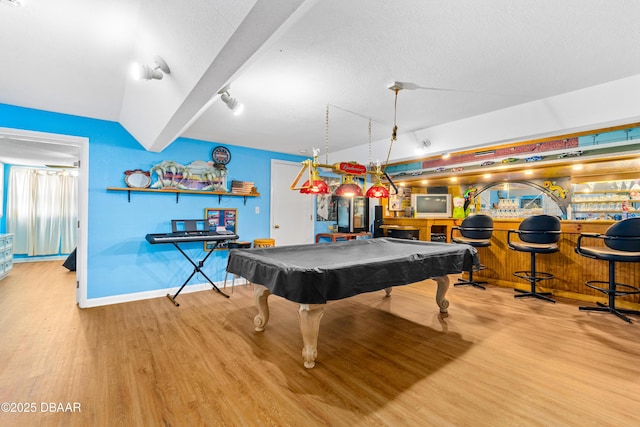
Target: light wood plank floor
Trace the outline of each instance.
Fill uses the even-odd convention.
[[[327,304],[321,325],[317,366],[309,371],[303,367],[295,304],[274,296],[270,297],[271,320],[264,333],[253,332],[255,310],[251,287],[237,287],[229,300],[211,291],[180,295],[178,309],[165,298],[82,310],[74,305],[75,276],[55,262],[18,264],[0,284],[0,321],[3,341],[0,350],[0,402],[36,403],[36,413],[0,413],[1,426],[190,426],[209,425],[252,426],[640,426],[640,317],[631,326],[611,315],[579,312],[575,302],[560,299],[556,305],[532,299],[514,300],[511,289],[491,287],[484,291],[468,287],[450,289],[450,315],[441,318],[434,300],[435,282],[429,281],[394,289],[390,299],[381,291]],[[47,402],[79,404],[81,412],[52,413]]]

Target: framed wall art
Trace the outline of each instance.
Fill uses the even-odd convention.
[[[233,208],[205,208],[205,219],[207,220],[210,230],[214,230],[222,233],[229,232],[237,235],[237,209]],[[219,249],[227,249],[227,242],[222,243],[216,247],[215,242],[204,242],[204,251],[210,251],[214,248]]]

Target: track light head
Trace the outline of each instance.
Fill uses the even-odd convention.
[[[156,66],[153,68],[147,65],[134,64],[132,68],[132,73],[133,77],[137,80],[149,80],[156,79],[161,80],[164,74],[170,74],[170,70],[166,62],[159,56],[155,56],[154,59]]]
[[[431,145],[431,141],[429,139],[425,139],[418,143],[416,147],[416,151],[419,155],[420,154],[426,153]]]
[[[230,86],[227,85],[218,91],[221,99],[233,113],[235,115],[239,115],[243,110],[244,106],[237,99],[230,96],[229,91]]]
[[[22,6],[21,1],[19,0],[0,0],[0,3],[5,4],[9,6],[15,7],[19,7]]]

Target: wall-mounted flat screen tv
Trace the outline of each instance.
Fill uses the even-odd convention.
[[[452,214],[452,200],[450,194],[412,194],[411,199],[411,204],[416,218],[450,218]]]

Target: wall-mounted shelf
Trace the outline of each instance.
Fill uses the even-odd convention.
[[[598,194],[615,194],[624,193],[628,194],[632,191],[639,191],[637,190],[624,189],[619,190],[615,189],[608,189],[608,190],[586,191],[576,191],[572,193],[575,194],[583,195]]]
[[[246,204],[247,197],[260,197],[259,193],[242,194],[216,191],[183,190],[181,189],[160,189],[138,188],[107,187],[107,191],[116,191],[127,192],[129,203],[131,200],[131,192],[140,192],[160,194],[175,194],[176,198],[176,203],[178,203],[180,194],[213,195],[218,197],[219,205],[223,196],[232,197],[243,197],[245,206]]]
[[[613,199],[601,200],[572,200],[571,203],[577,204],[598,203],[621,202],[628,201],[626,202],[633,203],[640,203],[640,199],[634,199],[614,198],[616,199],[611,198]]]

